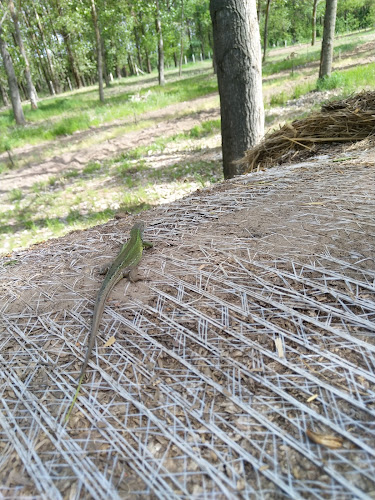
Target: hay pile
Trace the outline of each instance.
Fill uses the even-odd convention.
[[[246,173],[258,168],[267,167],[279,164],[294,157],[300,151],[304,150],[312,153],[316,152],[316,145],[324,143],[336,143],[358,141],[375,134],[375,91],[364,91],[360,93],[343,100],[333,101],[322,106],[321,112],[315,113],[304,119],[294,121],[290,124],[286,124],[278,130],[267,134],[261,143],[252,149],[247,151],[240,163],[246,166]]]

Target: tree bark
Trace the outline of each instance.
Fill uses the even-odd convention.
[[[99,30],[101,42],[102,63],[104,80],[106,84],[106,87],[110,87],[110,80],[109,73],[107,65],[107,57],[106,50],[103,37],[101,36],[100,27]]]
[[[4,106],[8,106],[10,104],[7,92],[3,85],[3,83],[0,79],[0,92],[3,102]]]
[[[103,76],[103,63],[101,47],[101,39],[95,2],[95,0],[91,0],[91,10],[92,18],[94,26],[96,40],[97,56],[98,73],[99,89],[99,98],[101,102],[104,102]]]
[[[61,37],[62,35],[67,52],[67,56],[70,67],[71,74],[73,75],[77,88],[82,88],[82,83],[79,70],[78,69],[78,65],[76,61],[75,55],[72,49],[70,41],[71,39],[71,34],[65,26],[61,26],[59,30]],[[55,0],[57,9],[59,16],[63,17],[64,13],[63,9],[59,0]],[[57,34],[56,37],[58,39]]]
[[[262,94],[261,59],[260,35],[255,0],[210,0],[210,10],[213,27],[214,44],[221,109],[221,125],[224,178],[230,178],[243,173],[245,167],[233,163],[243,158],[245,151],[254,146],[262,138],[264,131],[264,112]]]
[[[266,58],[266,53],[268,41],[268,28],[269,12],[270,8],[271,0],[267,0],[265,16],[264,36],[263,41],[263,62],[265,62]]]
[[[26,123],[22,108],[19,90],[12,60],[8,51],[6,42],[3,38],[3,33],[1,25],[0,28],[0,52],[2,57],[5,70],[7,75],[8,83],[12,106],[16,123],[19,125],[23,125]]]
[[[137,52],[138,65],[141,70],[143,70],[143,62],[141,49],[141,45],[140,43],[138,30],[137,26],[134,26],[134,35]]]
[[[33,0],[33,8],[38,27],[42,40],[44,47],[45,54],[47,59],[52,84],[48,84],[53,95],[54,94],[54,88],[58,94],[61,90],[60,85],[58,78],[57,78],[54,70],[49,48],[47,42],[45,38],[43,27],[40,21],[40,19]]]
[[[31,104],[31,108],[35,111],[38,107],[37,102],[37,94],[31,78],[30,66],[23,42],[19,26],[18,15],[15,9],[13,0],[9,0],[9,8],[10,12],[13,22],[15,30],[15,36],[17,44],[19,48],[25,64],[25,75],[27,86],[27,94]]]
[[[183,40],[184,20],[184,0],[181,0],[181,13],[180,32],[180,47],[179,66],[179,75],[181,78],[182,74],[183,54],[184,47],[183,46]]]
[[[31,48],[35,51],[38,56],[38,62],[37,66],[42,79],[46,82],[47,87],[52,95],[52,90],[50,84],[50,76],[45,66],[44,61],[39,48],[39,44],[34,33],[32,28],[29,22],[28,17],[23,10],[23,19],[31,34]]]
[[[313,2],[312,21],[312,38],[311,45],[314,46],[316,41],[316,19],[318,0],[314,0]]]
[[[321,53],[320,63],[319,78],[323,78],[330,75],[332,69],[333,51],[335,28],[336,18],[337,4],[337,0],[326,0],[326,8],[324,20],[324,26]]]
[[[164,68],[164,49],[163,42],[162,29],[160,15],[160,9],[159,0],[156,0],[156,29],[158,36],[158,71],[159,85],[165,85]]]
[[[257,17],[259,25],[260,25],[261,15],[261,0],[257,0]]]

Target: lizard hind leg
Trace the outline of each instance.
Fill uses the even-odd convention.
[[[125,274],[125,271],[123,276],[129,279],[130,282],[134,283],[142,279],[139,275],[137,268],[134,268],[129,271],[128,270]]]

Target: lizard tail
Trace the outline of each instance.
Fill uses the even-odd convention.
[[[84,378],[84,374],[82,374],[79,380],[78,386],[72,402],[65,418],[65,423],[69,422],[68,421],[72,410],[78,397],[82,383]]]

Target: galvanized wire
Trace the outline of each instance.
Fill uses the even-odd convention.
[[[3,257],[0,273],[0,495],[4,498],[159,498],[163,499],[278,498],[369,498],[375,495],[375,170],[360,159],[339,169],[327,158],[244,176],[147,213],[146,238],[154,242],[154,250],[145,254],[140,271],[144,279],[136,285],[123,280],[109,298],[85,382],[69,424],[63,421],[75,391],[86,344],[95,295],[102,279],[96,271],[100,263],[115,256],[117,242],[128,232],[132,222],[116,222],[15,254],[16,264]],[[337,447],[332,449],[311,438],[315,435],[332,437]],[[117,340],[109,347],[102,346],[113,335]],[[351,241],[343,246],[343,236]]]

